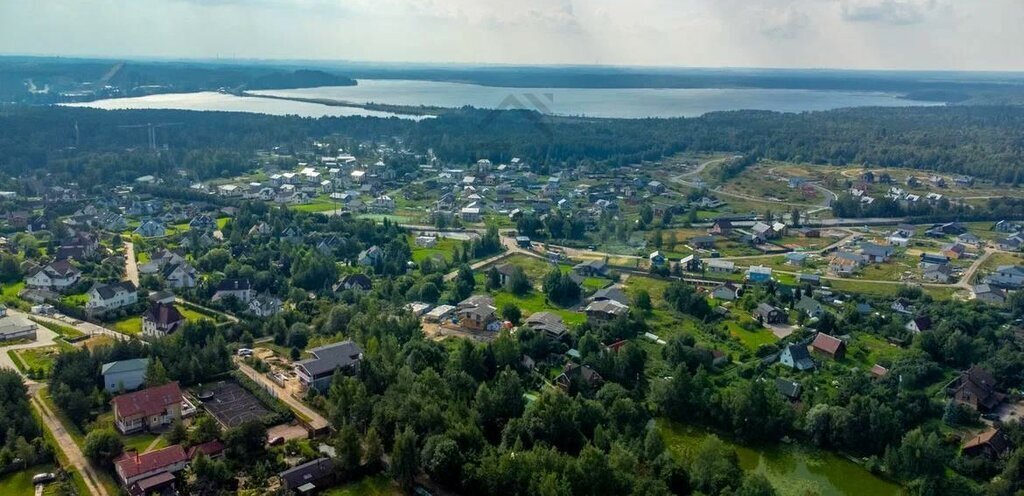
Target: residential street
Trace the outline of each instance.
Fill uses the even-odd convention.
[[[135,252],[133,243],[126,241],[124,242],[125,260],[125,279],[133,283],[137,288],[139,285],[139,275]]]
[[[55,414],[38,398],[38,391],[32,396],[31,403],[39,412],[45,426],[51,433],[56,441],[57,447],[63,451],[70,463],[82,476],[91,494],[97,496],[111,496],[100,482],[96,470],[80,450]]]

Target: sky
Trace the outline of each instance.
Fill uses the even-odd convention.
[[[285,59],[444,63],[627,65],[640,66],[993,70],[1024,71],[1024,0],[44,0],[0,0],[0,54],[120,57]]]

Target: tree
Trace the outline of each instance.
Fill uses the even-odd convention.
[[[652,306],[651,299],[650,295],[647,290],[641,288],[636,294],[634,298],[634,305],[639,309],[643,311],[647,311],[651,310]]]
[[[363,439],[364,453],[365,465],[374,469],[379,469],[384,453],[383,445],[376,429],[371,427],[367,432]]]
[[[464,461],[458,445],[453,439],[442,435],[435,435],[427,439],[420,455],[425,472],[430,475],[433,480],[445,485],[455,485],[461,480],[462,466]]]
[[[653,210],[650,205],[645,203],[640,210],[640,220],[643,225],[648,225],[652,222],[654,214]]]
[[[189,444],[194,445],[200,444],[221,438],[222,432],[219,424],[214,418],[208,415],[200,415],[193,421],[192,428],[188,433],[188,438]]]
[[[180,420],[175,420],[168,431],[165,435],[168,444],[179,444],[183,442],[187,439],[188,433],[187,429]]]
[[[514,266],[509,274],[507,283],[509,291],[516,295],[521,296],[529,293],[532,289],[532,285],[522,267]]]
[[[502,306],[501,310],[501,314],[503,318],[509,321],[514,325],[518,325],[522,317],[522,313],[518,306],[510,302]]]
[[[148,388],[165,384],[170,382],[167,371],[159,358],[153,357],[148,363],[145,375],[145,382]]]
[[[734,486],[742,477],[742,472],[739,466],[736,452],[727,446],[716,435],[711,435],[704,440],[698,449],[690,466],[691,482],[695,488],[707,494],[717,494],[725,488]]]
[[[774,496],[778,493],[765,476],[759,473],[752,473],[744,477],[742,485],[734,492],[735,496]]]
[[[227,431],[224,436],[224,441],[227,457],[233,460],[244,461],[257,459],[263,456],[266,450],[267,430],[263,423],[257,420],[249,420],[236,427]]]
[[[345,478],[355,473],[361,464],[362,456],[362,448],[358,434],[355,429],[351,424],[345,424],[339,431],[334,444],[337,456],[337,468]]]
[[[123,450],[123,444],[120,437],[113,429],[109,428],[93,429],[88,433],[84,441],[83,452],[90,459],[102,465],[109,466],[117,456],[121,454]]]
[[[418,453],[415,434],[411,427],[406,427],[403,431],[396,436],[390,457],[391,465],[391,475],[405,491],[410,491],[414,485],[419,466]]]

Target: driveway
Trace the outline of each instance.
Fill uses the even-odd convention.
[[[70,464],[81,474],[90,494],[101,496],[110,496],[101,482],[96,470],[84,455],[54,413],[35,394],[30,401],[40,414],[44,425],[52,434],[56,442],[55,448],[61,449],[67,457]]]
[[[246,364],[235,356],[235,363],[242,372],[251,379],[258,383],[263,389],[276,398],[284,402],[291,408],[303,417],[310,419],[309,423],[311,428],[316,432],[321,432],[325,430],[330,426],[326,419],[294,397],[284,388],[276,384],[263,374],[258,372]]]

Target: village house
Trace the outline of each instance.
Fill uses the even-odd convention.
[[[996,271],[985,278],[984,282],[992,286],[1007,289],[1020,289],[1024,284],[1024,266],[1016,265],[1002,265],[997,267]]]
[[[711,259],[706,264],[707,272],[718,273],[732,273],[736,271],[735,262],[716,259]]]
[[[134,284],[129,281],[121,281],[121,282],[106,284],[96,284],[87,292],[88,300],[85,305],[86,310],[92,313],[101,313],[132,305],[138,302],[137,290]]]
[[[683,258],[679,261],[678,265],[683,271],[690,272],[701,272],[703,265],[701,258],[696,254],[692,254]]]
[[[169,488],[176,479],[176,475],[186,468],[188,458],[182,446],[178,444],[141,454],[134,450],[127,450],[114,461],[114,469],[120,483],[130,496],[138,496],[162,493],[163,488]]]
[[[37,324],[30,320],[19,316],[8,315],[7,309],[4,305],[0,304],[0,342],[5,342],[17,340],[35,340],[37,337]]]
[[[829,266],[829,271],[834,274],[842,277],[846,277],[851,275],[862,266],[864,259],[861,255],[848,252],[838,252],[830,259]]]
[[[863,242],[860,246],[861,255],[867,259],[870,263],[884,263],[889,261],[895,251],[892,246],[879,245],[871,242]]]
[[[314,348],[308,351],[313,357],[311,358],[295,362],[294,369],[304,391],[313,388],[323,393],[327,390],[336,371],[340,370],[349,376],[356,373],[363,357],[363,351],[357,344],[350,340]]]
[[[756,283],[771,281],[773,271],[772,268],[763,266],[750,266],[746,274],[746,278],[749,282]]]
[[[811,348],[814,352],[822,354],[836,360],[840,360],[844,358],[846,350],[846,344],[840,339],[824,333],[818,332],[811,344]]]
[[[496,309],[493,298],[485,295],[474,295],[464,300],[458,304],[456,313],[459,325],[467,330],[474,331],[496,330],[493,325],[497,323]]]
[[[659,251],[656,251],[649,254],[649,262],[652,267],[662,267],[666,265],[667,260],[666,256]]]
[[[727,219],[717,219],[714,223],[708,232],[711,234],[722,236],[726,236],[730,235],[733,229],[732,223]]]
[[[230,296],[236,298],[243,303],[247,305],[254,297],[249,279],[225,279],[219,283],[215,292],[210,301],[216,302]]]
[[[1000,306],[1005,305],[1007,297],[1005,290],[993,287],[987,284],[979,284],[972,287],[971,298],[991,305]]]
[[[923,268],[922,279],[927,282],[940,283],[949,283],[954,279],[953,266],[948,264],[943,264],[939,265],[935,264],[929,264]]]
[[[713,249],[715,244],[715,237],[710,235],[704,236],[698,236],[690,239],[688,242],[691,247],[695,249]]]
[[[913,314],[914,310],[913,303],[908,299],[904,297],[900,297],[893,301],[890,307],[893,311],[904,314]]]
[[[168,287],[177,289],[188,288],[194,288],[197,284],[197,273],[196,269],[187,263],[175,263],[165,265],[161,272],[162,277]]]
[[[265,318],[273,316],[282,311],[283,307],[283,303],[281,299],[271,295],[263,294],[250,301],[248,307],[248,313],[261,318]]]
[[[711,297],[718,300],[729,301],[733,301],[738,298],[741,290],[740,287],[730,282],[726,282],[714,288],[711,292]]]
[[[150,219],[142,222],[139,227],[135,229],[134,233],[144,237],[162,237],[166,235],[166,229],[163,224],[157,221]]]
[[[608,265],[603,259],[597,259],[595,260],[586,260],[574,266],[572,271],[583,277],[601,277],[607,275]]]
[[[999,458],[1005,454],[1012,446],[1010,440],[1002,429],[998,427],[994,427],[971,438],[965,442],[961,448],[961,454],[966,457],[975,457],[982,456],[994,460]]]
[[[353,290],[368,291],[372,289],[372,280],[365,274],[359,273],[344,275],[333,287],[334,292],[339,292],[345,290]]]
[[[550,312],[543,311],[536,312],[529,316],[525,321],[525,326],[534,331],[543,334],[549,339],[555,341],[563,341],[568,335],[569,331],[560,315]]]
[[[588,322],[595,325],[613,320],[618,317],[627,314],[629,310],[628,306],[617,301],[609,299],[610,300],[593,301],[585,307],[584,312],[587,316]]]
[[[60,292],[68,289],[79,281],[82,273],[67,260],[58,260],[47,265],[30,269],[26,271],[26,284],[29,288],[38,289],[46,289]]]
[[[570,392],[574,382],[580,381],[595,391],[603,383],[603,379],[598,372],[586,365],[579,365],[575,363],[569,363],[565,365],[562,373],[555,380],[555,385],[564,392]]]
[[[752,311],[752,317],[759,322],[765,324],[772,324],[785,323],[787,319],[786,312],[779,308],[766,303],[761,303]]]
[[[813,318],[820,318],[825,312],[824,307],[819,302],[808,296],[803,296],[794,308],[803,313],[808,317]]]
[[[181,419],[183,397],[177,382],[172,382],[167,384],[117,396],[112,401],[115,427],[123,434],[128,434],[144,430],[159,429]]]
[[[376,266],[383,263],[384,259],[384,250],[375,245],[359,253],[357,260],[358,265],[363,266]]]
[[[785,347],[779,355],[779,363],[790,368],[802,371],[812,370],[816,367],[811,357],[806,346],[802,344],[792,344]]]
[[[791,402],[795,402],[799,401],[802,391],[802,385],[796,382],[779,377],[775,379],[775,386],[778,393]]]
[[[321,457],[282,471],[278,475],[281,487],[289,494],[312,494],[321,489],[330,487],[338,475],[331,457]]]
[[[187,321],[181,313],[172,303],[162,303],[158,302],[149,306],[142,318],[142,330],[143,336],[151,338],[160,338],[171,334],[180,328]]]
[[[623,291],[622,286],[615,284],[595,291],[593,295],[588,298],[586,302],[605,301],[615,301],[624,305],[628,305],[629,299],[625,292]]]
[[[996,390],[996,383],[991,373],[977,366],[973,366],[967,370],[963,372],[946,386],[946,392],[956,403],[970,407],[982,413],[990,412],[1000,405],[1005,400],[1006,395]]]
[[[927,331],[932,328],[932,321],[930,317],[926,316],[919,316],[910,320],[904,327],[907,330],[914,333],[919,333]]]
[[[106,363],[101,366],[101,375],[103,376],[104,388],[107,392],[114,393],[125,391],[132,391],[142,386],[144,382],[145,374],[149,361],[147,358],[138,358],[136,359],[124,360]]]

